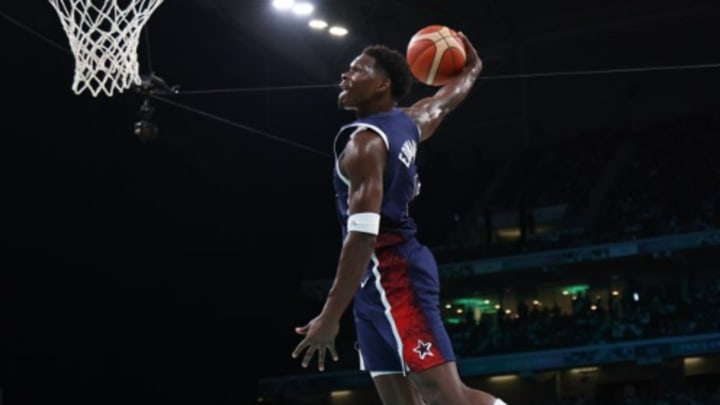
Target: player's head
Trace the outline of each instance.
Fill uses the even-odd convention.
[[[341,109],[354,110],[361,114],[371,113],[384,110],[393,106],[408,93],[412,84],[412,76],[404,55],[385,46],[379,45],[373,45],[366,48],[350,63],[349,70],[341,75],[341,91],[338,97],[338,103]]]
[[[391,81],[391,94],[396,101],[400,100],[409,93],[413,80],[407,61],[404,55],[398,51],[390,48],[384,45],[372,45],[364,48],[362,53],[372,57],[375,61],[375,68],[385,73]]]

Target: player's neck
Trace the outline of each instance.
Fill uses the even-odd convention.
[[[385,103],[381,104],[376,104],[359,108],[355,110],[355,114],[357,118],[361,118],[381,113],[390,112],[395,108],[395,104],[388,104]]]

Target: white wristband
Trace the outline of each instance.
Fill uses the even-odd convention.
[[[379,213],[366,212],[362,213],[358,213],[350,215],[347,222],[347,232],[355,231],[378,235],[380,226],[380,217]]]

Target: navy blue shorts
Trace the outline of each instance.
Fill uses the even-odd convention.
[[[414,239],[398,245],[377,249],[364,279],[354,298],[354,316],[360,356],[361,369],[370,371],[372,375],[397,373],[420,372],[455,359],[452,344],[441,318],[439,296],[439,278],[437,264],[430,250]]]

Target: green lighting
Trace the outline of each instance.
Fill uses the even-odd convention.
[[[569,295],[576,295],[579,293],[584,293],[589,289],[589,285],[585,284],[575,284],[577,285],[572,285],[564,287],[561,288],[561,291]]]
[[[488,299],[476,297],[464,297],[462,298],[458,298],[451,301],[453,306],[462,306],[468,309],[473,308],[478,308],[481,312],[486,313],[494,313],[496,310],[493,301]]]

